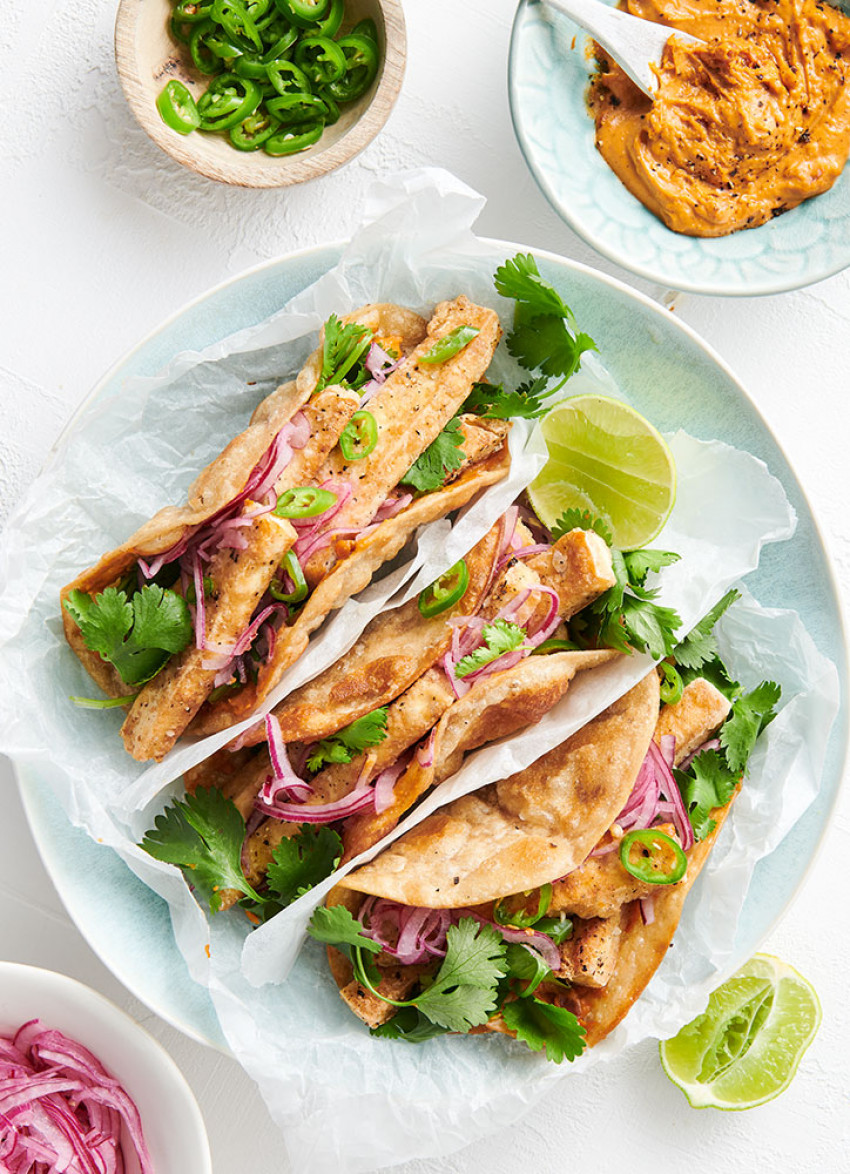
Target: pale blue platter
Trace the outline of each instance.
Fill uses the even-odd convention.
[[[586,51],[589,38],[578,25],[536,0],[521,0],[514,23],[509,62],[509,96],[516,135],[528,164],[543,193],[562,218],[599,253],[641,277],[684,291],[718,295],[747,296],[777,293],[819,281],[850,265],[850,168],[846,168],[832,189],[759,227],[716,239],[691,238],[670,231],[630,193],[596,151],[593,121],[585,106],[590,67]],[[849,11],[847,0],[833,0]]]
[[[838,663],[843,703],[830,739],[820,795],[776,851],[758,865],[736,934],[735,965],[753,952],[791,900],[815,854],[838,792],[847,748],[845,640],[832,567],[804,493],[772,433],[730,371],[696,335],[652,301],[590,268],[536,251],[541,270],[573,308],[582,328],[595,338],[605,364],[629,400],[663,431],[683,427],[698,438],[722,440],[759,456],[782,483],[800,520],[793,540],[765,548],[760,567],[746,582],[763,605],[796,608],[820,650]],[[224,1046],[208,994],[191,980],[172,936],[167,905],[128,870],[119,857],[70,824],[45,779],[26,766],[17,766],[20,787],[33,834],[45,864],[73,920],[104,963],[144,1004],[187,1034],[218,1047]],[[335,264],[341,247],[327,246],[279,259],[210,291],[159,328],[109,372],[82,410],[104,397],[120,395],[127,377],[156,374],[179,350],[200,350],[236,331],[264,320]],[[489,272],[522,246],[494,241],[481,264]],[[72,424],[62,443],[74,443]]]

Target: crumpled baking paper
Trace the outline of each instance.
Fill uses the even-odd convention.
[[[445,172],[412,172],[375,185],[359,229],[338,266],[267,321],[198,354],[182,354],[154,379],[136,379],[90,406],[11,519],[0,549],[0,748],[49,777],[71,820],[116,849],[134,872],[169,902],[176,939],[195,980],[209,987],[228,1044],[258,1083],[299,1169],[359,1172],[408,1158],[444,1154],[519,1116],[562,1070],[501,1037],[441,1038],[417,1048],[372,1039],[338,998],[320,947],[310,940],[292,965],[313,900],[311,894],[252,935],[238,914],[208,919],[177,870],[147,857],[135,843],[167,800],[182,790],[177,776],[234,734],[177,747],[163,763],[148,769],[130,761],[117,735],[119,715],[82,713],[68,704],[67,695],[92,692],[92,684],[64,643],[57,608],[58,588],[163,504],[181,499],[194,475],[244,423],[259,398],[302,363],[324,318],[370,300],[395,300],[422,309],[458,292],[508,311],[492,289],[493,250],[471,232],[484,200]],[[696,1013],[729,954],[734,926],[755,862],[779,842],[817,792],[826,736],[838,703],[835,668],[818,653],[794,613],[766,612],[749,599],[736,604],[721,623],[730,667],[746,685],[768,674],[784,685],[783,708],[754,757],[750,777],[686,911],[674,951],[623,1026],[572,1071],[641,1038],[670,1031]],[[680,476],[677,507],[657,543],[684,556],[661,576],[662,602],[679,609],[685,631],[731,584],[757,564],[761,545],[791,536],[795,520],[780,485],[759,461],[724,445],[699,442],[681,433],[671,438]],[[514,465],[510,481],[494,487],[450,531],[444,522],[427,529],[409,560],[334,616],[267,704],[335,659],[388,599],[397,605],[465,553],[541,466],[540,435],[522,422],[512,430]],[[458,774],[427,798],[409,822],[416,822],[438,804],[528,764],[628,688],[647,670],[647,658],[633,657],[578,679],[557,709],[525,735],[472,754]],[[589,356],[568,392],[593,389],[616,395],[602,357]],[[516,380],[512,361],[500,356],[494,374]],[[794,788],[776,785],[793,770]]]

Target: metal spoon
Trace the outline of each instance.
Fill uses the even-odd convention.
[[[620,66],[632,81],[650,98],[654,98],[657,90],[658,80],[650,65],[659,65],[665,45],[672,34],[683,41],[703,46],[703,41],[689,34],[634,16],[596,0],[545,0],[548,7],[560,11],[589,32]]]

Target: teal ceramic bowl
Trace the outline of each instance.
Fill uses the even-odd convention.
[[[633,405],[665,432],[682,427],[698,438],[724,440],[761,458],[781,482],[799,518],[793,539],[764,549],[758,569],[746,578],[748,587],[765,607],[795,607],[819,649],[837,662],[843,705],[832,730],[819,796],[774,852],[758,863],[739,923],[730,972],[752,954],[790,901],[814,857],[838,793],[847,747],[847,670],[842,618],[830,561],[803,490],[769,428],[731,372],[698,336],[652,300],[585,266],[536,250],[543,276],[567,296],[582,326],[596,341],[607,369]],[[15,764],[25,808],[43,861],[71,916],[89,943],[119,980],[160,1016],[194,1038],[223,1049],[224,1042],[208,992],[193,982],[173,937],[167,905],[131,873],[115,852],[71,825],[44,773],[23,762]],[[107,397],[120,396],[128,377],[154,375],[180,351],[200,351],[228,335],[264,320],[337,263],[342,248],[333,244],[277,259],[211,290],[154,331],[108,373],[79,412],[93,411]],[[282,999],[304,999],[304,1014],[318,1015],[309,960],[301,955]],[[490,275],[497,264],[525,247],[504,241],[485,241],[475,263]],[[60,443],[56,459],[74,442],[74,420]],[[335,999],[320,1029],[331,1031],[337,1008]]]
[[[679,290],[712,295],[749,296],[779,293],[821,280],[850,265],[850,167],[846,169],[832,189],[760,227],[713,239],[692,238],[670,231],[625,188],[595,148],[594,124],[584,104],[590,70],[586,49],[589,38],[579,26],[537,0],[521,0],[514,24],[509,62],[509,86],[512,115],[519,143],[531,170],[547,199],[573,230],[601,254],[641,277]]]

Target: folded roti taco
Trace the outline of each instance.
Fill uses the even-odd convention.
[[[610,650],[555,651],[533,656],[568,619],[613,584],[610,551],[594,532],[574,529],[550,546],[528,542],[530,535],[512,508],[458,564],[420,596],[373,619],[353,648],[332,667],[285,699],[258,729],[269,742],[218,753],[186,776],[187,789],[217,788],[247,820],[247,833],[241,859],[249,885],[260,890],[283,842],[301,836],[305,828],[333,825],[340,835],[342,858],[351,858],[383,837],[426,792],[457,771],[469,751],[535,723],[564,695],[575,673],[601,664],[619,654]],[[229,891],[218,902],[225,908],[241,898],[240,891]],[[505,641],[504,651],[491,634]]]
[[[130,708],[121,733],[128,751],[137,759],[161,758],[184,731],[199,736],[228,726],[250,714],[305,649],[311,634],[329,613],[363,588],[420,525],[458,509],[509,471],[508,423],[461,410],[475,383],[484,375],[501,334],[497,314],[462,297],[437,305],[430,322],[399,306],[373,305],[326,324],[321,344],[292,383],[281,386],[259,406],[246,429],[197,477],[184,507],[167,507],[62,591],[63,619],[68,642],[105,693]],[[445,460],[425,458],[443,433]]]
[[[378,1034],[421,1041],[444,1031],[506,1033],[560,1062],[599,1042],[623,1019],[662,961],[676,931],[685,898],[701,870],[738,791],[755,738],[772,717],[780,690],[768,681],[744,696],[723,668],[713,644],[702,643],[704,655],[694,653],[688,637],[680,646],[687,668],[668,662],[575,734],[520,773],[453,802],[432,814],[371,861],[343,878],[311,925],[312,936],[328,943],[331,969],[345,1002]],[[733,593],[702,623],[701,640],[730,600]]]

